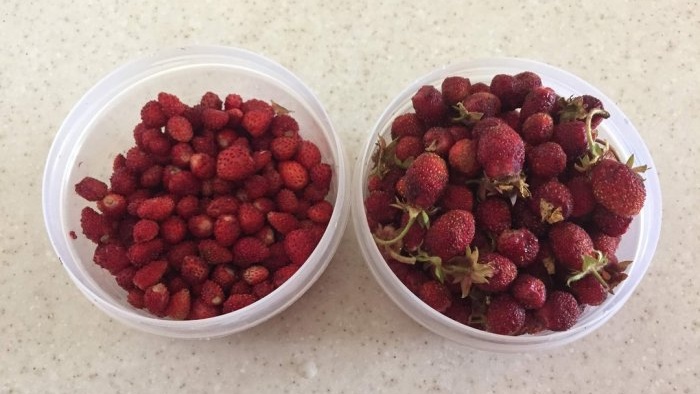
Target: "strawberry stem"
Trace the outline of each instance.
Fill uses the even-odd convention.
[[[608,282],[601,276],[600,270],[603,269],[608,262],[607,258],[599,251],[595,250],[594,253],[595,257],[589,256],[582,256],[583,262],[581,271],[575,273],[566,281],[568,287],[574,282],[579,280],[590,274],[594,276],[596,279],[606,290],[610,288]]]
[[[409,206],[408,205],[407,210],[409,218],[406,224],[396,237],[392,238],[394,239],[387,240],[379,238],[376,234],[373,234],[373,238],[378,245],[384,246],[388,246],[400,241],[407,234],[411,227],[419,216],[422,210]]]
[[[598,162],[609,148],[608,142],[606,140],[604,145],[599,144],[595,139],[593,134],[594,130],[592,127],[592,120],[594,116],[601,116],[606,119],[610,116],[608,112],[599,108],[595,108],[588,113],[585,120],[586,137],[588,142],[589,150],[580,160],[581,161],[574,166],[578,171],[582,172],[586,171]]]

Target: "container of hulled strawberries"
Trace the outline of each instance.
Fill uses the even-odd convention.
[[[649,151],[631,122],[613,102],[589,83],[556,67],[529,60],[504,58],[468,61],[441,68],[415,81],[396,97],[381,114],[357,161],[353,183],[354,227],[369,268],[388,296],[415,321],[441,336],[478,349],[505,352],[522,352],[559,346],[581,338],[604,324],[624,305],[642,279],[652,259],[660,232],[661,200],[659,183]]]
[[[147,332],[178,338],[212,338],[244,330],[269,319],[296,301],[324,271],[340,242],[349,211],[347,167],[342,147],[326,111],[307,85],[282,66],[259,55],[231,47],[198,46],[167,50],[126,64],[104,78],[82,97],[66,118],[56,136],[47,160],[43,183],[43,211],[50,240],[70,278],[88,299],[117,321]]]

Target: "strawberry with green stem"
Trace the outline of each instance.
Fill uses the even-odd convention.
[[[579,163],[575,164],[575,168],[580,172],[584,172],[591,168],[601,160],[601,159],[609,149],[609,145],[606,139],[603,146],[597,142],[594,136],[594,129],[592,125],[593,117],[595,116],[599,116],[603,118],[607,118],[610,116],[608,112],[600,108],[596,108],[588,112],[585,118],[585,124],[586,136],[588,143],[588,152],[581,157]]]

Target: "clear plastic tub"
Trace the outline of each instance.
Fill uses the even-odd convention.
[[[650,154],[641,137],[630,121],[614,103],[600,91],[583,80],[561,69],[531,60],[508,58],[496,58],[467,61],[437,69],[412,83],[395,98],[391,102],[378,119],[357,160],[353,182],[353,223],[364,258],[374,276],[388,296],[407,314],[420,324],[439,335],[459,343],[481,350],[505,352],[523,352],[546,349],[572,342],[590,333],[608,321],[626,302],[642,279],[653,257],[661,228],[661,193],[658,176]],[[411,98],[422,85],[433,85],[439,88],[443,78],[453,75],[468,77],[473,82],[489,83],[495,74],[516,74],[524,71],[532,71],[541,76],[543,85],[551,87],[561,96],[589,94],[600,99],[611,116],[598,127],[601,136],[608,139],[610,143],[625,159],[631,154],[635,154],[635,163],[648,165],[651,169],[644,173],[647,197],[643,210],[633,221],[621,242],[617,254],[620,260],[634,260],[627,272],[629,276],[603,304],[597,307],[588,307],[573,328],[563,332],[544,332],[537,334],[512,337],[495,334],[475,329],[461,324],[441,314],[428,306],[406,288],[388,267],[375,244],[366,221],[363,202],[367,192],[366,182],[371,165],[371,156],[379,136],[388,136],[392,120],[398,115],[412,110]]]
[[[341,143],[325,110],[311,90],[298,78],[282,66],[257,54],[231,47],[197,46],[167,50],[129,63],[117,69],[100,81],[78,101],[63,123],[54,140],[46,164],[43,182],[43,211],[49,238],[69,276],[88,299],[113,318],[128,325],[154,334],[183,338],[210,338],[226,335],[252,327],[279,313],[299,298],[320,276],[330,261],[342,237],[349,210],[348,192],[349,172]],[[334,175],[329,197],[335,208],[327,230],[309,259],[292,278],[272,293],[252,305],[229,314],[197,321],[176,321],[154,318],[145,311],[137,310],[126,302],[126,292],[117,286],[112,276],[92,262],[93,244],[80,235],[75,241],[69,235],[70,230],[80,234],[80,211],[87,203],[74,193],[74,185],[86,175],[108,180],[114,156],[133,146],[132,129],[139,120],[140,107],[147,101],[154,99],[160,91],[176,94],[186,103],[196,102],[207,90],[223,95],[234,92],[244,97],[275,101],[290,110],[300,126],[300,135],[318,145],[324,161],[332,166]]]

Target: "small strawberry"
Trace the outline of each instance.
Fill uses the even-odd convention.
[[[252,304],[257,301],[257,297],[251,294],[232,294],[223,304],[222,313],[229,313],[237,310],[242,309],[247,306]]]
[[[530,149],[527,155],[527,161],[530,174],[537,177],[546,178],[556,177],[565,170],[567,158],[565,151],[556,143],[552,142],[545,142]]]
[[[490,91],[499,98],[500,101],[504,110],[509,110],[517,108],[522,104],[521,98],[519,96],[519,81],[514,76],[505,74],[498,74],[493,77],[490,84]]]
[[[497,237],[497,251],[502,255],[508,258],[518,267],[525,267],[531,264],[535,259],[539,251],[539,242],[537,237],[531,232],[524,228],[512,230],[505,230]]]
[[[236,217],[232,215],[221,215],[215,220],[213,232],[215,240],[221,245],[227,247],[233,245],[240,235],[241,231],[239,223]]]
[[[393,139],[397,139],[403,136],[412,136],[422,138],[422,136],[425,131],[425,127],[422,122],[415,113],[408,113],[397,116],[391,124],[391,136]]]
[[[175,202],[170,196],[160,196],[147,199],[142,202],[138,205],[137,214],[139,218],[157,221],[162,221],[169,217],[172,213],[175,207]]]
[[[448,108],[444,101],[441,92],[434,87],[429,85],[426,85],[421,87],[411,99],[416,114],[419,119],[427,125],[436,125],[442,123],[446,117],[448,112]]]
[[[273,212],[275,211],[267,213],[267,222],[277,231],[284,236],[290,232],[299,228],[299,222],[295,216],[289,213],[283,212]]]
[[[646,196],[646,192],[643,179],[631,166],[634,158],[630,158],[629,165],[625,164],[609,159],[605,159],[601,161],[592,169],[590,174],[593,193],[595,198],[598,203],[617,215],[625,217],[631,217],[637,215],[642,209]]]
[[[583,304],[595,306],[602,304],[607,297],[608,289],[599,282],[595,276],[591,275],[587,275],[582,278],[570,284],[570,289],[580,304]]]
[[[333,205],[327,201],[323,200],[309,207],[307,211],[307,217],[313,222],[321,224],[325,224],[329,222],[333,213]]]
[[[252,286],[256,285],[263,282],[267,280],[270,275],[269,270],[263,266],[258,265],[254,265],[247,268],[243,271],[242,276],[243,280]]]
[[[287,114],[277,114],[272,120],[270,126],[270,133],[275,137],[286,135],[294,135],[298,134],[299,126],[296,120],[292,117]]]
[[[475,177],[479,173],[481,166],[477,160],[477,142],[468,138],[464,138],[454,143],[454,144],[450,149],[448,155],[448,160],[452,170],[458,171],[470,177]]]
[[[589,179],[586,176],[580,175],[579,176],[575,176],[568,180],[565,185],[569,190],[573,199],[573,208],[571,212],[571,217],[576,218],[581,218],[591,213],[594,209],[596,205],[595,199]]]
[[[189,163],[189,167],[192,174],[199,179],[208,179],[213,178],[216,174],[216,160],[211,156],[205,153],[194,153],[191,157]]]
[[[217,264],[214,268],[210,275],[210,279],[218,284],[225,292],[228,291],[233,284],[238,279],[235,270],[231,266],[224,264]]]
[[[190,255],[183,258],[180,273],[183,279],[190,284],[195,284],[202,283],[209,276],[209,267],[203,259],[197,256]]]
[[[439,198],[443,192],[448,182],[448,172],[446,163],[444,159],[434,153],[426,152],[417,157],[406,172],[406,199],[408,203],[417,207],[424,209],[431,207]]]
[[[107,195],[108,191],[107,185],[103,182],[91,177],[85,177],[75,185],[75,192],[79,195],[85,199],[89,201],[97,201],[103,199]]]
[[[203,301],[197,298],[192,301],[191,304],[190,312],[186,319],[189,320],[196,320],[205,319],[217,316],[222,313],[221,308],[204,303]]]
[[[218,196],[211,200],[211,201],[206,207],[206,214],[213,218],[216,218],[223,215],[228,215],[237,214],[239,207],[239,203],[237,199],[232,196]]]
[[[307,259],[316,247],[317,241],[313,235],[312,232],[306,229],[296,229],[287,234],[284,240],[284,248],[292,264],[298,265],[302,265]]]
[[[517,275],[517,266],[509,259],[497,253],[492,252],[480,255],[479,258],[479,263],[487,265],[491,268],[491,275],[486,283],[477,283],[476,286],[483,291],[494,292],[502,292],[507,290]]]
[[[273,274],[273,283],[275,287],[279,287],[292,277],[298,270],[300,265],[290,264],[282,267],[276,270]]]
[[[513,282],[510,289],[512,296],[526,309],[538,309],[542,307],[546,300],[546,287],[543,281],[536,277],[525,273],[520,273]]]
[[[210,305],[215,306],[222,304],[224,300],[224,293],[219,284],[211,280],[207,280],[202,283],[199,299],[206,304]]]
[[[134,242],[139,243],[149,241],[153,239],[158,235],[159,231],[159,225],[154,221],[146,219],[141,219],[134,225],[133,232],[133,238]]]
[[[424,151],[433,152],[444,158],[447,158],[449,152],[455,141],[449,129],[435,126],[428,129],[422,136]]]
[[[504,293],[493,297],[486,312],[486,331],[503,335],[517,335],[523,327],[525,322],[526,314],[525,308],[518,303],[511,295]]]
[[[88,207],[82,208],[80,221],[83,234],[90,240],[96,243],[103,243],[108,241],[113,235],[112,224],[105,216],[100,214],[92,208]]]
[[[211,108],[206,108],[202,110],[202,120],[203,124],[207,129],[214,130],[219,130],[225,127],[229,120],[229,114],[223,110]]]
[[[610,236],[615,237],[623,235],[627,230],[633,218],[617,215],[602,206],[598,206],[593,213],[592,218],[597,229]]]
[[[510,203],[506,200],[500,197],[489,197],[477,205],[475,211],[475,218],[478,227],[495,235],[499,234],[506,229],[511,228],[512,220]]]
[[[227,110],[235,108],[240,108],[242,104],[243,101],[240,95],[233,93],[226,95],[224,102],[224,109]]]
[[[183,289],[189,289],[189,286],[187,282],[180,276],[170,276],[170,278],[167,283],[168,290],[169,290],[171,294],[177,293],[178,292]]]
[[[468,187],[459,185],[448,184],[441,198],[438,203],[444,210],[452,210],[456,209],[468,211],[473,211],[474,196],[472,191]]]
[[[154,315],[161,317],[165,315],[165,311],[170,299],[169,289],[162,283],[158,283],[148,288],[144,291],[143,299],[145,308]]]
[[[434,221],[428,229],[425,236],[424,245],[425,250],[432,255],[440,258],[443,263],[458,255],[464,253],[464,251],[473,240],[475,230],[474,223],[474,218],[469,211],[459,210],[452,210],[444,213]]]
[[[555,224],[550,230],[549,233],[550,244],[557,261],[569,269],[575,271],[580,271],[582,268],[584,256],[593,256],[594,252],[592,240],[586,231],[576,224],[569,222],[563,222]]]
[[[216,174],[223,179],[233,181],[241,181],[254,173],[255,169],[255,163],[249,152],[246,148],[240,146],[234,145],[220,152],[217,158]]]
[[[142,122],[146,127],[153,128],[158,128],[164,126],[167,120],[167,118],[163,111],[161,104],[157,101],[153,100],[148,102],[142,107],[141,112],[141,118]]]
[[[155,188],[161,185],[164,168],[160,165],[155,164],[142,172],[139,178],[139,185],[143,188]]]
[[[187,106],[181,102],[179,98],[175,95],[163,92],[159,92],[157,98],[158,103],[160,103],[162,110],[166,117],[170,118],[174,116],[182,115],[186,110]]]
[[[294,157],[296,153],[300,143],[300,139],[295,136],[281,136],[273,139],[270,144],[270,150],[274,158],[278,161],[285,161],[290,160]]]
[[[167,122],[165,129],[167,134],[172,138],[177,141],[182,142],[187,142],[191,140],[193,136],[193,130],[192,126],[188,120],[184,117],[180,116],[172,116]]]
[[[321,162],[322,159],[320,151],[317,145],[310,141],[302,140],[298,148],[297,153],[294,160],[302,165],[305,169],[309,170]]]
[[[610,236],[602,232],[595,232],[590,235],[594,245],[595,249],[600,251],[609,261],[615,257],[615,253],[619,245],[621,238],[620,236]]]
[[[209,238],[213,233],[214,224],[213,220],[209,216],[204,214],[199,214],[201,215],[196,215],[188,219],[187,224],[188,229],[191,235],[197,238]]]
[[[238,215],[238,221],[241,231],[245,234],[253,234],[259,231],[265,225],[265,217],[252,203],[244,203],[239,206],[237,217]]]
[[[526,71],[519,73],[514,76],[518,82],[518,91],[519,99],[515,107],[521,107],[524,101],[526,96],[534,89],[538,87],[542,86],[542,82],[539,76],[533,72]]]
[[[238,239],[233,246],[233,262],[240,267],[247,267],[253,264],[260,263],[269,257],[270,253],[268,246],[264,244],[261,240],[255,237],[243,237]]]
[[[542,221],[552,224],[565,220],[569,218],[573,209],[573,198],[570,192],[566,186],[556,180],[553,179],[535,188],[529,201],[530,210],[535,214],[539,214]]]
[[[470,79],[459,76],[451,76],[444,79],[441,85],[441,92],[444,103],[450,106],[454,105],[461,101],[469,95],[471,86]]]
[[[159,282],[160,282],[168,267],[167,261],[163,260],[154,260],[137,270],[132,280],[135,286],[144,291],[149,287]]]
[[[579,308],[575,298],[570,293],[562,291],[555,291],[548,294],[547,299],[543,307],[539,309],[535,312],[537,317],[543,324],[546,329],[554,331],[565,331],[572,327],[576,322],[580,314]]]
[[[219,96],[215,93],[209,91],[205,93],[202,97],[200,101],[200,105],[204,108],[208,108],[221,109],[223,103]]]
[[[417,136],[404,136],[396,140],[395,141],[395,157],[401,164],[399,165],[404,165],[414,159],[425,150],[423,140]]]
[[[525,142],[531,145],[538,145],[548,141],[551,139],[554,129],[554,122],[551,114],[540,112],[531,115],[523,121],[521,128],[521,136]]]
[[[502,105],[500,100],[497,96],[490,92],[475,92],[463,99],[461,103],[463,108],[469,113],[479,113],[482,119],[492,117],[501,112]]]
[[[573,161],[585,153],[588,148],[588,141],[586,131],[586,124],[582,121],[570,121],[572,122],[560,123],[555,125],[552,137],[552,141],[558,143],[563,149],[567,156],[569,162]]]
[[[452,297],[446,286],[433,279],[422,284],[418,292],[418,297],[424,302],[432,308],[441,313],[445,312],[450,306],[452,302]]]
[[[521,119],[525,120],[532,115],[536,113],[551,113],[555,106],[556,101],[558,97],[556,93],[551,88],[539,86],[530,91],[525,98],[520,111]]]
[[[110,178],[110,189],[112,193],[123,195],[129,195],[136,191],[138,185],[138,181],[135,175],[130,172],[126,167],[117,169],[113,172]]]
[[[186,220],[193,216],[201,213],[199,200],[196,196],[188,195],[190,196],[185,196],[179,199],[176,206],[175,210],[178,216]]]
[[[97,206],[100,211],[108,218],[117,219],[122,217],[126,214],[128,210],[128,206],[127,199],[123,196],[119,194],[113,193],[109,193],[102,198],[103,199],[97,201]]]
[[[112,274],[116,274],[122,271],[131,265],[129,258],[128,258],[126,249],[121,245],[109,243],[110,244],[99,244],[95,249],[93,256],[93,261],[99,266],[107,270]]]
[[[251,110],[244,113],[241,123],[242,127],[254,138],[258,138],[265,134],[269,127],[272,121],[273,115],[264,110]]]
[[[171,144],[167,136],[161,132],[159,128],[147,129],[142,132],[141,139],[142,149],[147,152],[157,156],[165,156],[170,152]]]
[[[270,280],[266,280],[257,284],[253,286],[251,291],[253,295],[260,299],[268,295],[275,290],[275,286]]]
[[[233,255],[229,249],[220,244],[216,241],[209,239],[203,239],[198,244],[198,250],[201,257],[207,262],[211,264],[219,264],[228,263],[233,260]]]
[[[308,184],[309,180],[308,172],[303,165],[296,161],[284,161],[279,163],[278,164],[278,169],[285,187],[297,191],[303,189]]]
[[[183,288],[178,291],[173,293],[165,310],[165,316],[169,317],[174,320],[182,320],[186,319],[190,312],[191,306],[191,297],[190,292],[187,288]]]
[[[142,309],[145,305],[144,298],[144,292],[136,288],[128,290],[127,298],[127,302],[134,307],[138,309]]]
[[[170,246],[165,257],[169,263],[171,267],[177,270],[180,270],[185,257],[197,255],[198,252],[196,243],[192,241],[188,240],[189,241],[183,241],[174,245]]]
[[[127,251],[127,255],[132,264],[137,267],[141,267],[151,261],[158,259],[165,247],[164,243],[161,239],[157,238],[146,242],[130,245]]]
[[[477,160],[483,168],[486,176],[494,182],[497,190],[501,192],[509,192],[513,190],[518,191],[523,197],[528,195],[525,182],[521,177],[521,173],[525,159],[525,152],[524,143],[519,135],[511,128],[504,124],[499,127],[491,128],[480,136],[477,147]]]

